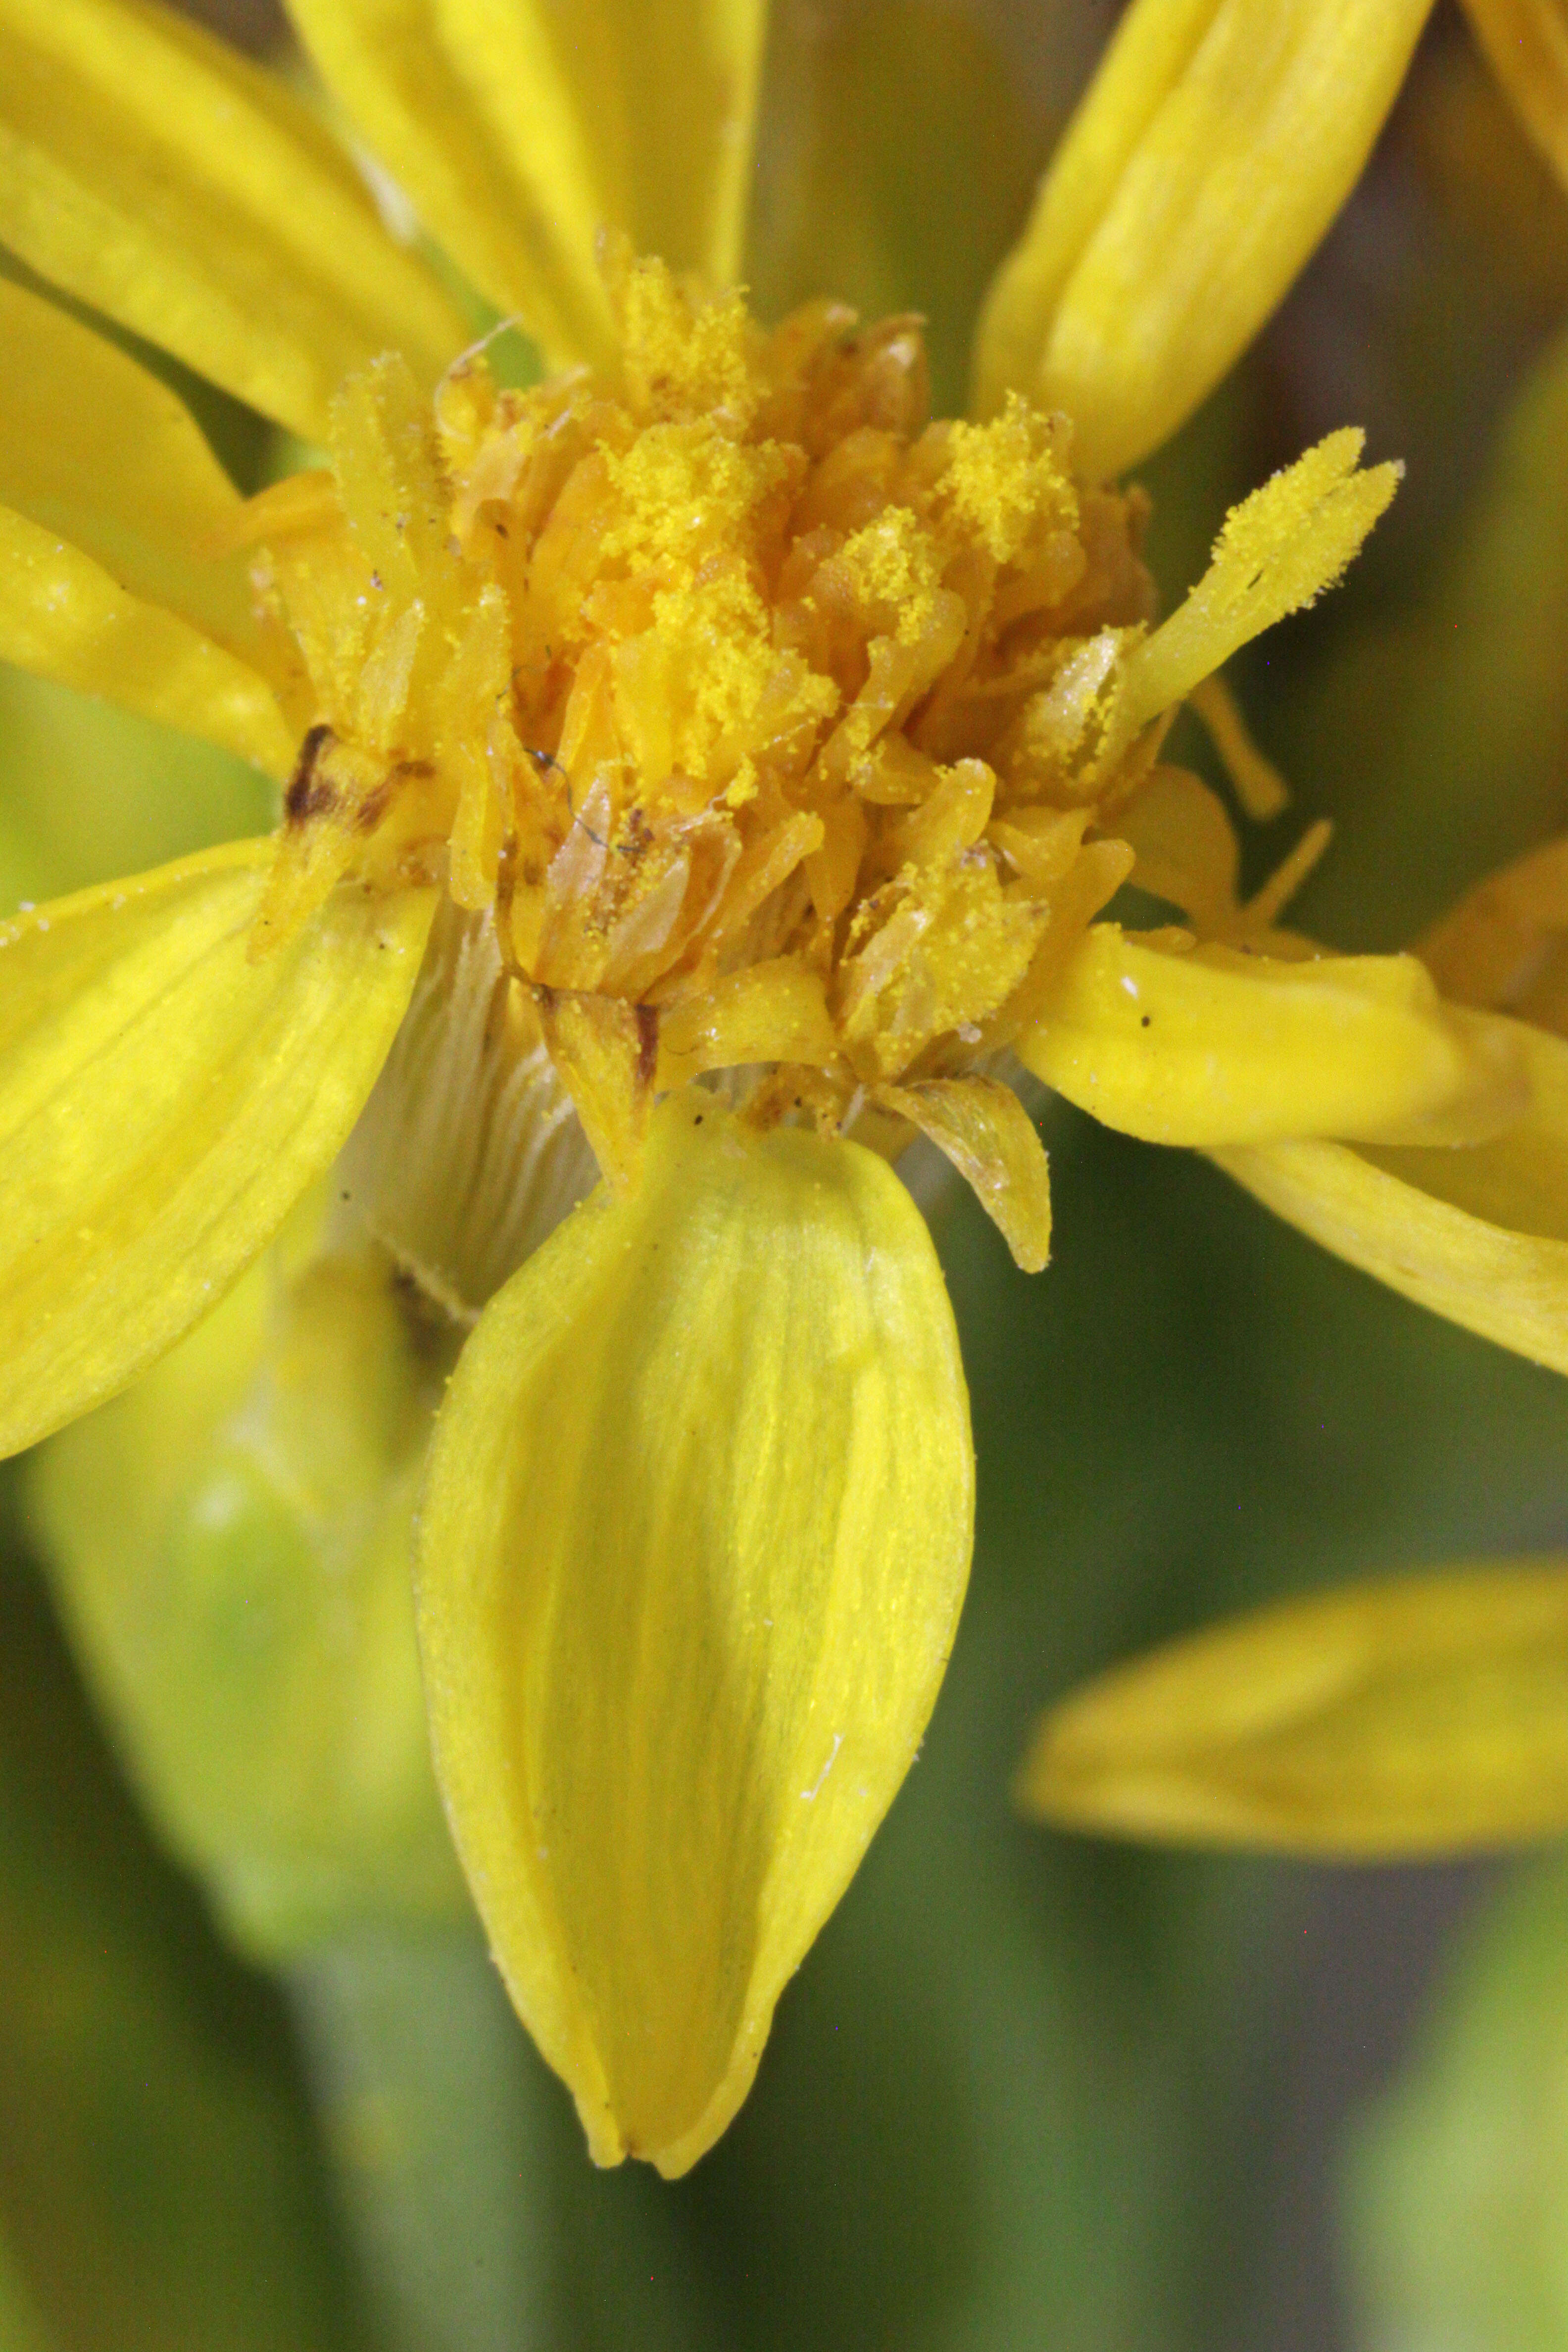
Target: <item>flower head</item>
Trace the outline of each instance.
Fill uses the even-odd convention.
[[[285,783],[279,833],[18,917],[0,932],[0,1425],[15,1448],[121,1387],[213,1305],[330,1165],[341,1206],[467,1339],[435,1428],[417,1526],[419,1629],[438,1773],[468,1879],[520,2011],[576,2095],[595,2155],[689,2166],[745,2095],[775,2003],[909,1768],[940,1683],[970,1562],[973,1459],[955,1332],[930,1235],[888,1162],[922,1135],[970,1181],[1026,1267],[1046,1264],[1049,1189],[1018,1066],[1132,1134],[1237,1152],[1451,1148],[1497,1135],[1532,1097],[1526,1052],[1505,1023],[1450,1010],[1415,959],[1327,957],[1279,925],[1320,835],[1243,903],[1231,823],[1215,794],[1163,757],[1171,718],[1191,699],[1257,814],[1279,797],[1215,674],[1239,645],[1337,580],[1396,485],[1340,432],[1234,511],[1194,594],[1157,625],[1137,493],[1107,483],[1189,410],[1268,310],[1353,177],[1421,25],[1423,2],[1278,10],[1139,0],[989,304],[977,346],[978,418],[931,423],[918,320],[865,325],[824,299],[764,331],[734,289],[763,14],[745,5],[576,9],[566,42],[545,10],[300,0],[306,43],[422,218],[555,364],[531,391],[498,389],[434,274],[384,233],[351,170],[285,96],[162,16],[100,0],[5,0],[21,171],[0,217],[32,266],[327,446],[331,463],[238,502],[170,394],[38,294],[0,287],[25,363],[0,649],[247,751]],[[1138,935],[1096,917],[1129,878],[1181,918]],[[106,75],[135,121],[165,125],[153,150],[104,124]]]

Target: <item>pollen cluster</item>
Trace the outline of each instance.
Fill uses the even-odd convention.
[[[1113,816],[1152,764],[1152,736],[1116,723],[1118,660],[1152,614],[1139,498],[1074,482],[1069,425],[1014,397],[993,423],[930,422],[920,321],[900,316],[867,329],[826,299],[763,332],[738,295],[709,296],[626,256],[611,270],[623,343],[617,373],[574,373],[526,392],[497,389],[480,354],[457,364],[429,403],[395,358],[349,383],[336,404],[331,471],[295,478],[252,506],[266,593],[298,648],[301,751],[264,925],[284,938],[346,871],[438,876],[460,908],[491,912],[501,961],[536,1020],[608,1173],[629,1170],[653,1092],[718,1069],[742,1069],[752,1118],[922,1122],[932,1092],[984,1068],[1031,1016],[1054,971],[1134,863]]]

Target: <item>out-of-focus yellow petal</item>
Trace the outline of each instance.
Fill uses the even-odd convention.
[[[1500,1009],[1562,1034],[1568,1034],[1568,836],[1543,843],[1479,883],[1417,941],[1416,950],[1447,997],[1460,1003]]]
[[[26,517],[0,506],[0,657],[43,677],[110,700],[228,749],[282,777],[294,757],[289,732],[270,685],[260,674],[177,614],[129,593],[89,555]]]
[[[345,376],[387,348],[400,349],[431,382],[467,340],[464,320],[426,267],[393,241],[348,159],[284,85],[174,12],[141,0],[5,0],[0,8],[0,235],[32,268],[310,440],[325,439],[329,399]]]
[[[1352,1148],[1327,1142],[1297,1142],[1215,1152],[1217,1162],[1264,1203],[1325,1246],[1416,1302],[1532,1360],[1568,1372],[1568,1045],[1538,1030],[1498,1021],[1524,1055],[1531,1100],[1526,1113],[1498,1139],[1461,1149]]]
[[[0,377],[0,500],[87,553],[132,594],[164,606],[234,650],[250,656],[258,636],[244,561],[214,553],[218,534],[238,513],[242,500],[187,410],[173,392],[119,347],[79,323],[60,307],[0,278],[0,345],[7,358]]]
[[[291,14],[314,59],[360,131],[406,191],[425,222],[498,307],[518,314],[554,363],[606,354],[613,341],[612,319],[595,256],[600,228],[626,231],[636,247],[730,284],[739,272],[766,0],[290,0]]]
[[[1518,1566],[1467,1569],[1357,1587],[1271,1608],[1176,1643],[1105,1675],[1042,1718],[1016,1781],[1016,1799],[1026,1812],[1065,1826],[1159,1840],[1363,1858],[1413,1857],[1480,1850],[1568,1832],[1568,1562],[1555,1559]]]
[[[418,1602],[437,1769],[467,1872],[515,2002],[546,2056],[572,2086],[596,2161],[637,2154],[679,2175],[719,2137],[749,2089],[778,1996],[847,1884],[912,1759],[945,1664],[970,1559],[973,1474],[965,1392],[952,1315],[928,1232],[905,1191],[874,1154],[795,1129],[757,1135],[697,1089],[667,1100],[654,1119],[639,1189],[626,1201],[599,1191],[492,1300],[464,1353],[438,1419],[422,1516]]]
[[[1309,605],[1339,578],[1395,494],[1401,469],[1391,463],[1359,470],[1364,436],[1352,427],[1331,435],[1231,510],[1215,544],[1208,570],[1174,613],[1129,654],[1124,669],[1121,724],[1131,733],[1188,696],[1241,646],[1288,614]]]
[[[1464,0],[1464,5],[1479,44],[1536,144],[1563,182],[1568,184],[1568,8],[1563,0]]]
[[[1121,19],[1039,185],[1025,231],[996,273],[977,331],[974,352],[974,407],[984,415],[999,410],[1009,389],[1034,392],[1063,294],[1164,100],[1180,82],[1218,12],[1219,0],[1137,0]]]
[[[1466,1027],[1444,1011],[1425,967],[1410,957],[1278,961],[1215,946],[1183,952],[1141,944],[1112,923],[1092,928],[1015,1051],[1037,1076],[1107,1124],[1151,1141],[1186,1145],[1264,1142],[1288,1137],[1387,1135],[1489,1088],[1490,1077]]]
[[[1043,184],[1025,235],[996,277],[976,343],[975,406],[989,415],[1013,388],[1074,416],[1080,462],[1092,477],[1118,473],[1156,447],[1195,408],[1274,310],[1351,190],[1385,117],[1431,4],[1425,0],[1139,0],[1128,12]]]
[[[263,841],[228,846],[18,916],[0,927],[0,1454],[19,1451],[125,1383],[216,1302],[341,1146],[374,1082],[411,992],[432,910],[432,893],[341,889],[289,948],[258,961],[247,950],[273,845]]]
[[[1014,1089],[994,1079],[977,1076],[956,1079],[918,1081],[908,1086],[878,1087],[871,1097],[876,1105],[909,1120],[942,1152],[973,1188],[1007,1242],[1016,1262],[1026,1272],[1040,1272],[1049,1261],[1051,1207],[1047,1155],[1037,1130]]]
[[[1190,916],[1204,933],[1215,937],[1232,920],[1238,904],[1239,845],[1231,819],[1219,795],[1193,772],[1173,766],[1161,766],[1117,820],[1119,835],[1136,851],[1135,884]]]

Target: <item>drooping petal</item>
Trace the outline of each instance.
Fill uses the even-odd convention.
[[[1464,5],[1479,44],[1532,138],[1561,180],[1568,184],[1568,10],[1562,0],[1464,0]]]
[[[393,241],[348,159],[286,86],[170,9],[100,0],[4,0],[0,9],[0,236],[37,271],[310,440],[324,439],[329,399],[343,378],[388,347],[399,350],[431,382],[466,341],[465,320],[426,267]]]
[[[1427,0],[1136,0],[1121,25],[1043,184],[1025,235],[996,277],[976,344],[975,404],[990,415],[1012,387],[1075,417],[1079,459],[1091,477],[1121,473],[1173,432],[1228,368],[1279,303],[1354,184],[1394,96],[1431,3]]]
[[[1109,1125],[1154,1142],[1189,1146],[1268,1142],[1281,1138],[1386,1135],[1489,1090],[1491,1078],[1468,1029],[1443,1009],[1428,974],[1414,957],[1331,958],[1292,963],[1213,946],[1182,952],[1143,945],[1111,923],[1091,929],[1016,1050],[1035,1075]]]
[[[237,514],[243,502],[191,415],[174,394],[121,348],[83,326],[60,307],[0,278],[0,343],[7,356],[0,379],[0,499],[92,557],[133,595],[164,605],[233,650],[252,657],[258,635],[243,561],[215,556],[216,536]]]
[[[1411,1299],[1533,1360],[1568,1372],[1568,1045],[1540,1031],[1501,1022],[1523,1054],[1530,1088],[1529,1108],[1498,1139],[1461,1149],[1353,1148],[1320,1140],[1216,1151],[1216,1162],[1268,1206],[1328,1248]]]
[[[1313,601],[1338,580],[1394,496],[1401,470],[1392,463],[1359,470],[1364,436],[1353,427],[1331,434],[1232,509],[1213,549],[1209,569],[1179,607],[1128,656],[1123,675],[1121,723],[1130,735],[1192,693],[1244,644]]]
[[[1018,1777],[1016,1797],[1026,1811],[1065,1826],[1164,1841],[1387,1859],[1479,1851],[1568,1831],[1568,1562],[1558,1560],[1469,1569],[1359,1586],[1271,1608],[1178,1642],[1107,1674],[1042,1718]]]
[[[258,672],[174,613],[128,593],[89,554],[20,514],[0,506],[0,659],[223,746],[280,777],[288,773],[294,752],[290,734],[270,685]]]
[[[218,1300],[341,1146],[374,1082],[412,990],[432,909],[431,893],[341,889],[291,946],[259,961],[247,952],[272,845],[239,844],[49,905],[0,925],[0,1454],[18,1451],[124,1384]]]
[[[969,1565],[973,1479],[966,1401],[951,1310],[925,1224],[891,1172],[869,1152],[795,1129],[755,1134],[697,1089],[667,1100],[655,1118],[638,1191],[621,1201],[601,1189],[492,1301],[463,1354],[437,1425],[422,1518],[418,1603],[437,1770],[470,1882],[515,2002],[546,2056],[571,2085],[597,2161],[640,2154],[679,2175],[719,2137],[750,2087],[778,1994],[842,1892],[910,1763],[943,1671]]]
[[[971,1186],[1005,1239],[1016,1264],[1026,1272],[1039,1272],[1047,1265],[1052,1224],[1047,1159],[1037,1131],[1014,1090],[994,1078],[974,1076],[951,1080],[928,1080],[875,1089],[873,1103],[908,1120],[938,1148]]]
[[[766,0],[290,0],[292,16],[311,55],[363,135],[404,186],[426,225],[499,308],[518,314],[554,364],[605,354],[612,341],[611,318],[595,256],[600,228],[626,231],[637,249],[730,284],[739,272]]]

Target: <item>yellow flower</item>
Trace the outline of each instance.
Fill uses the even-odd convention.
[[[1415,959],[1323,957],[1277,927],[1316,835],[1246,904],[1220,801],[1160,756],[1173,714],[1193,701],[1256,814],[1279,796],[1213,674],[1242,643],[1337,579],[1395,487],[1338,433],[1232,513],[1194,596],[1156,626],[1136,494],[1110,486],[1189,413],[1268,315],[1352,182],[1404,69],[1427,0],[1142,0],[1129,12],[984,311],[971,421],[928,425],[918,322],[865,327],[823,299],[763,334],[739,298],[762,1],[296,0],[298,28],[349,121],[471,284],[532,334],[555,373],[528,393],[498,390],[442,278],[389,233],[346,155],[286,89],[154,7],[106,0],[2,0],[0,232],[37,278],[153,341],[331,455],[242,507],[174,396],[42,291],[0,283],[10,358],[0,403],[0,654],[237,750],[287,781],[281,832],[21,915],[0,929],[0,1430],[15,1451],[120,1389],[216,1304],[330,1165],[343,1204],[468,1336],[438,1417],[420,1507],[417,1609],[437,1767],[468,1879],[521,2014],[575,2095],[595,2156],[686,2168],[744,2098],[777,2000],[900,1786],[935,1698],[970,1564],[973,1460],[955,1329],[930,1237],[888,1161],[920,1134],[970,1180],[1025,1266],[1044,1265],[1050,1231],[1045,1159],[1007,1058],[1130,1133],[1227,1152],[1247,1179],[1291,1153],[1463,1160],[1556,1128],[1552,1041],[1445,1004]],[[1499,1336],[1557,1360],[1563,1325],[1505,1265],[1483,1306]],[[1094,919],[1130,876],[1186,919],[1139,936]],[[571,1141],[587,1136],[605,1182],[532,1248],[582,1185]],[[1474,1286],[1431,1277],[1432,1303],[1475,1321]],[[1286,1213],[1318,1213],[1309,1171]]]

